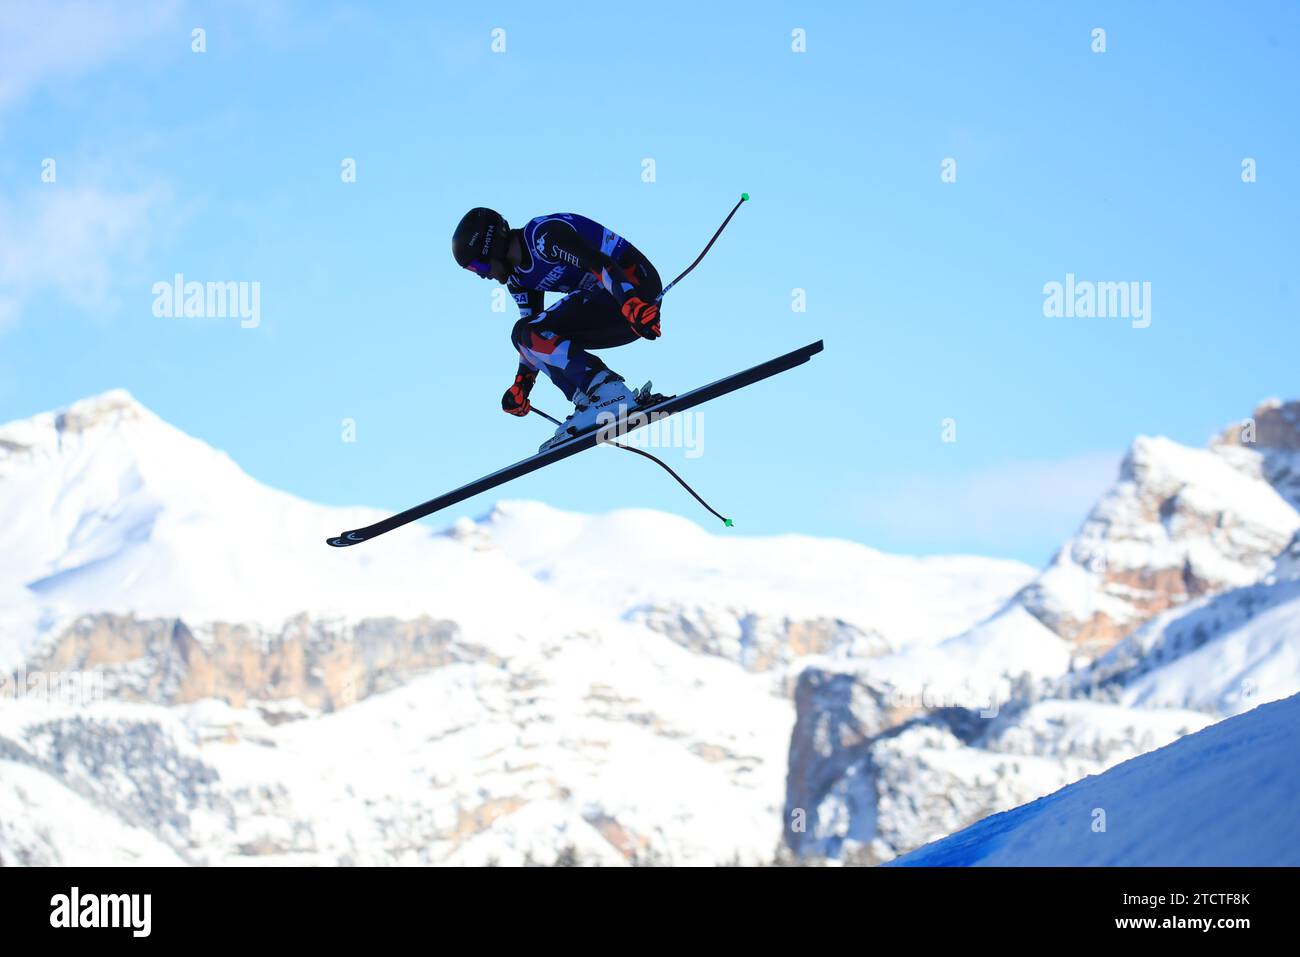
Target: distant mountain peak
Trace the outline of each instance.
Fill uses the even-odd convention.
[[[1269,400],[1258,405],[1253,416],[1227,429],[1205,449],[1186,446],[1165,437],[1138,436],[1124,457],[1116,483],[1097,501],[1077,533],[1065,543],[1049,567],[1015,599],[1039,621],[1092,656],[1105,651],[1153,616],[1196,597],[1250,584],[1269,572],[1300,526],[1300,417],[1300,401]]]
[[[1288,452],[1300,452],[1300,400],[1284,401],[1274,397],[1261,403],[1254,411],[1250,419],[1240,421],[1225,429],[1212,444],[1255,448],[1262,451],[1269,450]]]
[[[68,434],[81,433],[103,425],[115,425],[125,421],[136,421],[152,414],[124,388],[116,388],[75,402],[54,414],[55,428],[61,433]]]
[[[27,418],[0,424],[0,448],[15,451],[25,450],[34,445],[56,443],[65,437],[82,435],[102,427],[114,427],[126,422],[161,421],[125,389],[116,388],[84,398],[56,410],[38,413]]]

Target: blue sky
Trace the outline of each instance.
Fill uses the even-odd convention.
[[[1300,84],[1300,9],[1290,3],[1169,3],[963,4],[662,3],[635,9],[600,4],[16,3],[0,6],[0,421],[22,417],[119,385],[183,429],[227,451],[259,480],[320,502],[404,508],[525,455],[550,433],[544,422],[503,416],[498,405],[516,364],[507,338],[514,314],[492,312],[489,286],[458,270],[448,254],[449,231],[468,206],[493,205],[513,221],[567,209],[604,221],[647,252],[667,278],[687,265],[743,189],[753,196],[705,261],[665,302],[663,339],[603,354],[626,377],[678,392],[820,337],[828,347],[811,365],[706,407],[704,456],[665,455],[747,533],[835,534],[901,553],[966,551],[1042,562],[1079,521],[1136,433],[1158,433],[1196,444],[1267,396],[1296,396],[1300,138],[1294,95]],[[640,504],[715,524],[659,470],[600,448],[503,490],[583,512]],[[154,316],[152,284],[180,272],[188,279],[261,283],[261,324]],[[1043,286],[1070,273],[1084,280],[1151,282],[1151,320],[1044,317]],[[533,398],[551,413],[565,412],[559,393],[540,383]],[[481,496],[448,515],[482,513],[492,500]],[[207,52],[191,52],[192,28],[206,30]],[[807,312],[791,311],[792,289],[806,289]],[[356,159],[357,182],[341,182],[343,159]],[[944,159],[956,159],[957,182],[940,182]],[[1240,179],[1245,157],[1257,161],[1257,183]],[[957,442],[940,441],[943,419],[955,419]],[[793,29],[806,30],[806,53],[791,51]],[[40,181],[45,158],[56,159],[57,181]],[[342,420],[356,420],[356,442],[342,442]],[[505,30],[505,53],[491,52],[493,29]],[[1091,51],[1097,27],[1106,30],[1106,52]],[[643,159],[655,160],[655,182],[642,181]]]

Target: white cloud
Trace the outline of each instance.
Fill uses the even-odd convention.
[[[141,185],[129,163],[104,159],[103,150],[110,144],[103,129],[97,131],[94,182],[86,182],[84,163],[80,185],[56,184],[34,185],[23,193],[0,192],[0,330],[19,320],[38,296],[52,295],[84,312],[101,314],[111,308],[122,285],[144,280],[138,274],[145,255],[181,214],[169,208],[169,189],[156,178]],[[188,55],[190,27],[185,0],[0,0],[0,118],[48,90],[87,88],[108,71]]]
[[[44,85],[76,79],[129,56],[148,55],[149,45],[179,25],[179,3],[171,0],[5,0],[0,5],[0,110],[21,102]],[[174,42],[183,44],[187,37],[181,36]]]
[[[866,500],[858,514],[873,529],[899,540],[984,543],[988,553],[1005,553],[1030,548],[1051,548],[1078,528],[1092,505],[1116,479],[1122,455],[1108,452],[1082,454],[1060,459],[1012,461],[945,479],[929,474],[892,481],[884,491]]]
[[[111,306],[115,290],[140,263],[150,243],[157,214],[167,197],[162,189],[115,193],[92,187],[47,186],[31,188],[16,204],[0,201],[0,327],[17,319],[30,299],[49,291],[85,311],[101,311]]]

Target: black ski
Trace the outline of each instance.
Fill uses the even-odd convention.
[[[637,410],[627,419],[598,430],[587,432],[391,517],[364,528],[344,532],[337,537],[326,539],[329,545],[339,547],[355,545],[422,518],[483,492],[595,446],[600,441],[626,434],[650,422],[685,410],[803,364],[823,349],[823,342],[819,340],[798,349],[684,394],[670,397],[648,407]]]

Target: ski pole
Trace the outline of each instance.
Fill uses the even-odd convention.
[[[709,512],[723,522],[725,526],[730,527],[734,524],[732,520],[722,515],[713,508],[684,480],[669,466],[659,458],[647,452],[611,440],[605,444],[610,444],[618,448],[641,455],[654,461],[664,469]],[[563,425],[560,421],[535,406],[531,406],[531,411],[535,412],[558,426]]]
[[[666,286],[654,301],[659,302],[666,294],[672,288],[694,269],[704,257],[725,228],[741,205],[749,199],[748,193],[741,193],[741,198],[727,216],[703,250],[696,258],[691,265]]]

